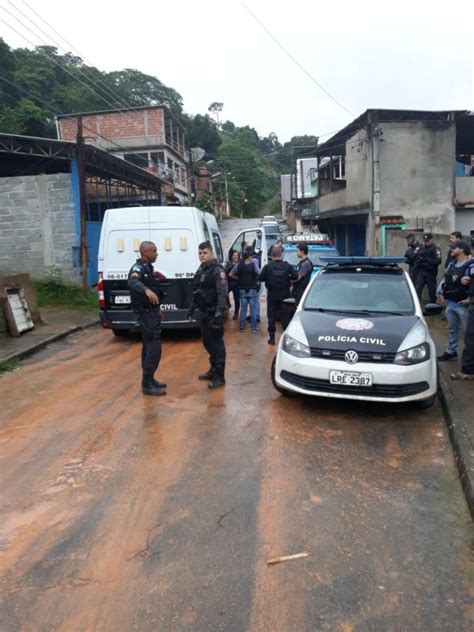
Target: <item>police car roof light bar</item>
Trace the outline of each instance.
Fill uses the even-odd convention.
[[[321,256],[320,260],[326,264],[349,265],[365,265],[378,266],[397,265],[406,261],[404,257],[387,256],[383,257],[347,256]]]

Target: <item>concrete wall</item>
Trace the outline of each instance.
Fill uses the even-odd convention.
[[[346,181],[346,186],[345,188],[323,196],[319,198],[318,205],[319,212],[340,208],[363,205],[370,203],[369,180],[370,172],[365,128],[363,129],[346,141],[346,161],[345,165]]]
[[[474,176],[467,177],[457,177],[455,180],[455,191],[456,201],[460,204],[474,204]]]
[[[73,266],[73,246],[78,246],[79,240],[76,229],[71,177],[70,173],[45,175],[0,178],[0,276],[15,273],[29,273],[33,277],[43,277],[48,266],[55,266],[61,269],[64,278],[78,282],[80,278],[80,269]]]
[[[455,123],[446,121],[441,124],[429,122],[383,123],[379,125],[383,133],[380,143],[380,215],[403,215],[408,228],[418,227],[430,232],[444,234],[452,232],[455,228],[453,201],[454,197]]]

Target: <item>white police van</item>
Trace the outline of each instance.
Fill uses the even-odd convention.
[[[391,402],[417,402],[422,407],[429,407],[435,402],[437,390],[437,370],[435,345],[430,335],[416,292],[408,275],[399,265],[405,258],[375,257],[325,257],[325,267],[313,279],[304,294],[293,318],[281,338],[272,367],[272,382],[280,393],[297,393],[324,397]],[[424,314],[438,314],[441,306],[427,305]]]
[[[162,281],[162,286],[166,294],[161,306],[164,313],[163,328],[194,327],[197,323],[188,321],[187,313],[192,297],[192,281],[195,273],[200,264],[198,257],[198,244],[204,241],[209,241],[219,262],[224,262],[219,229],[215,217],[194,207],[150,207],[114,208],[106,211],[100,237],[98,262],[99,278],[98,282],[100,319],[103,327],[111,329],[117,335],[124,335],[138,327],[136,317],[131,308],[127,279],[130,268],[139,256],[139,246],[142,241],[152,241],[157,245],[158,257],[154,267]]]

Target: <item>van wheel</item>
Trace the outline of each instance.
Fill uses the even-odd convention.
[[[278,385],[275,379],[276,363],[276,356],[275,356],[272,362],[271,369],[271,377],[272,383],[274,387],[280,394],[285,396],[290,397],[294,395],[292,392],[285,389]]]
[[[129,337],[130,333],[129,330],[121,329],[112,329],[113,332],[115,336],[120,337]]]
[[[436,393],[429,398],[425,400],[421,400],[416,402],[418,408],[422,410],[428,409],[432,407],[435,403],[437,398],[437,394]]]

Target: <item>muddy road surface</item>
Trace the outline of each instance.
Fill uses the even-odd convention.
[[[227,387],[211,393],[196,375],[208,368],[199,338],[193,333],[167,334],[158,378],[168,382],[168,397],[145,397],[140,393],[139,342],[114,338],[108,331],[90,330],[48,348],[1,379],[0,470],[1,508],[0,535],[0,631],[238,631],[461,631],[472,629],[472,567],[469,554],[469,518],[439,406],[419,412],[408,406],[369,405],[352,402],[281,397],[274,391],[268,374],[274,351],[266,343],[266,334],[239,333],[237,322],[225,325],[228,354]],[[271,558],[305,552],[309,556],[273,566],[265,564]]]

